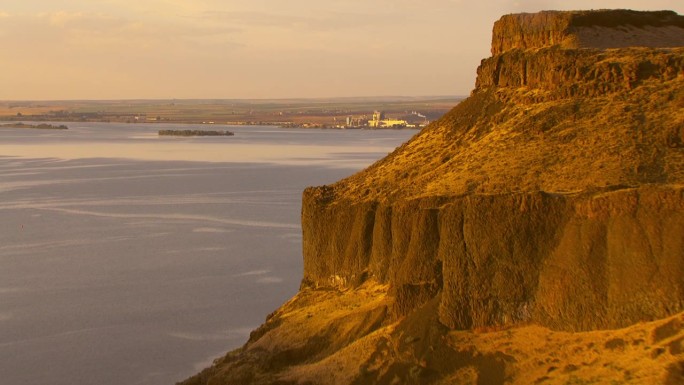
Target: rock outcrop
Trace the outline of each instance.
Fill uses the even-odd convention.
[[[611,48],[644,47],[656,48],[684,46],[684,18],[671,11],[649,12],[642,12],[627,10],[601,10],[597,11],[546,11],[530,14],[517,14],[504,16],[494,25],[491,51],[493,56],[515,49],[525,50],[555,46],[569,49],[584,48],[593,48],[604,49]]]
[[[303,196],[304,274],[301,293],[269,318],[245,346],[187,383],[327,383],[388,384],[396,380],[402,383],[561,383],[569,379],[602,376],[592,355],[604,355],[614,360],[652,360],[601,379],[637,383],[678,383],[684,376],[684,349],[680,344],[684,301],[684,47],[684,18],[671,12],[618,11],[550,12],[505,16],[494,25],[492,57],[482,61],[473,95],[377,164],[336,184],[306,189]],[[580,350],[555,362],[566,367],[557,373],[543,360],[558,353],[549,341],[563,336],[591,345],[589,357]],[[547,338],[536,347],[537,357],[523,345],[536,341],[534,334]],[[506,329],[510,338],[495,349],[488,337],[505,339],[499,332]],[[630,353],[620,359],[610,353],[615,351]],[[666,36],[656,45],[652,36]],[[656,337],[663,327],[668,337]]]
[[[664,318],[684,309],[684,185],[653,185],[638,187],[614,187],[573,193],[529,192],[466,195],[459,197],[429,197],[391,203],[362,203],[340,200],[325,205],[313,199],[306,202],[304,210],[305,286],[352,288],[369,279],[388,285],[393,299],[392,314],[398,318],[439,296],[439,321],[453,330],[535,323],[555,329],[574,331],[625,327],[637,322]]]

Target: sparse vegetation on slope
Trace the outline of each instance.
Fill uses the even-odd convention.
[[[383,323],[385,311],[390,304],[386,287],[368,282],[354,290],[338,291],[303,290],[294,298],[271,315],[263,326],[254,332],[248,344],[216,360],[214,365],[186,381],[182,385],[305,384],[343,384],[366,385],[413,384],[487,384],[563,384],[653,384],[676,385],[684,382],[684,313],[653,322],[638,324],[624,329],[573,333],[559,332],[533,325],[524,325],[513,328],[481,328],[473,330],[450,330],[439,323],[435,316],[436,301],[431,301],[397,322]]]

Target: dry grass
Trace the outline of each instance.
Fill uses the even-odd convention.
[[[684,382],[684,312],[660,321],[640,323],[623,329],[572,333],[554,331],[534,325],[523,325],[502,330],[448,331],[420,312],[393,321],[386,319],[374,329],[360,334],[356,332],[367,326],[367,316],[388,304],[387,287],[369,282],[356,290],[339,291],[305,290],[271,316],[269,322],[274,326],[259,338],[248,343],[243,350],[218,361],[214,376],[215,383],[234,384],[239,367],[258,373],[270,367],[267,377],[253,379],[251,383],[314,384],[509,384],[513,385],[546,384],[653,384],[676,385]],[[306,347],[313,349],[312,340],[320,346],[317,351],[302,352],[301,360],[293,359],[293,352]]]
[[[646,80],[628,94],[616,92],[597,97],[576,97],[534,102],[518,102],[535,99],[539,89],[499,89],[495,92],[483,90],[461,104],[390,155],[366,170],[334,185],[337,196],[353,199],[388,201],[426,196],[456,196],[472,193],[486,194],[529,191],[566,192],[597,189],[618,185],[634,186],[649,183],[681,183],[684,179],[684,113],[682,108],[684,76],[667,81]],[[616,60],[636,60],[626,59],[616,52]]]
[[[591,383],[602,384],[675,384],[674,379],[684,379],[678,369],[683,357],[681,344],[684,339],[683,323],[684,313],[656,322],[638,324],[624,329],[616,330],[575,333],[554,332],[537,326],[528,326],[499,332],[483,334],[475,334],[464,332],[452,332],[449,336],[449,344],[457,350],[468,344],[476,347],[483,354],[501,353],[510,356],[515,361],[510,370],[511,383],[528,384],[540,383],[549,384]]]

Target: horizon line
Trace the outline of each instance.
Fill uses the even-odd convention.
[[[263,98],[106,98],[100,99],[96,98],[90,99],[86,98],[64,99],[0,99],[0,103],[17,102],[119,102],[144,101],[294,101],[298,100],[303,101],[319,101],[342,100],[373,100],[382,99],[389,100],[412,99],[457,99],[469,97],[466,95],[448,94],[450,95],[388,95],[366,96],[342,96],[320,97],[285,97]]]

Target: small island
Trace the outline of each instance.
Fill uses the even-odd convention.
[[[158,133],[161,136],[233,136],[234,134],[233,132],[225,130],[159,130]]]
[[[41,129],[52,129],[65,130],[69,128],[65,125],[56,125],[41,123],[43,124],[29,124],[18,122],[20,123],[12,123],[4,124],[0,125],[0,127],[5,128],[20,128]]]

